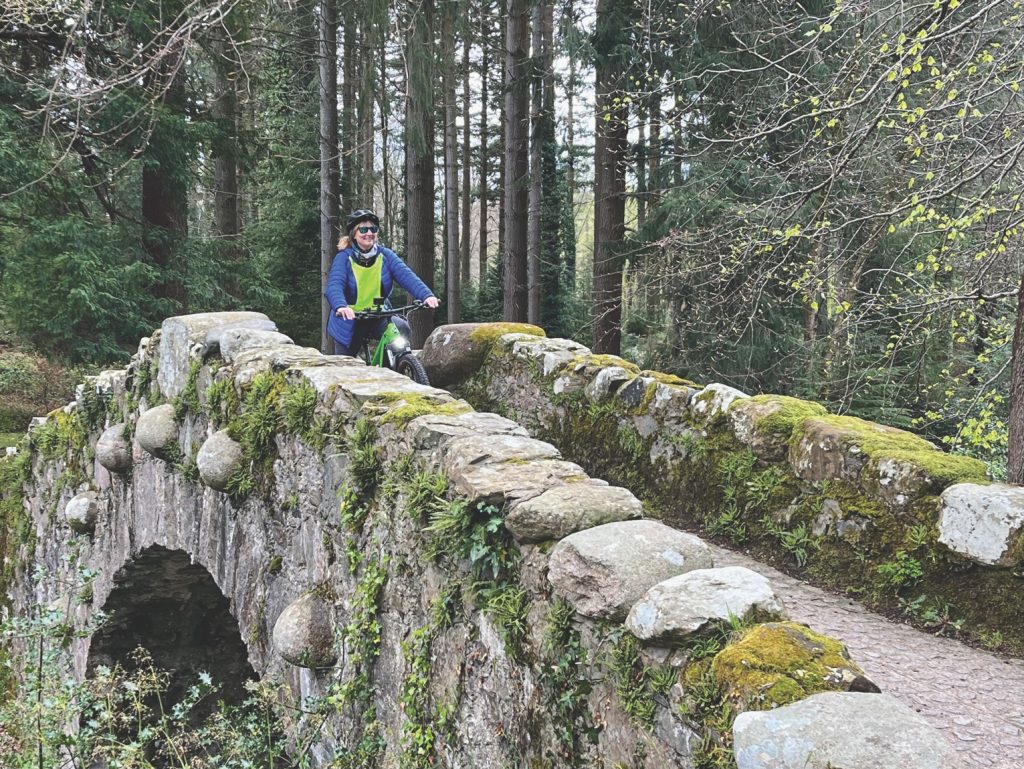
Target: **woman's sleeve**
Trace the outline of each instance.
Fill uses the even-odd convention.
[[[329,303],[332,313],[337,309],[348,305],[344,290],[345,284],[345,275],[348,259],[341,256],[341,251],[334,258],[329,274],[324,293]]]
[[[393,252],[389,252],[389,265],[395,282],[418,301],[423,301],[434,294],[431,290],[402,259]]]

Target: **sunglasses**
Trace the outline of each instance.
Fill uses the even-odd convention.
[[[356,228],[359,234],[363,234],[364,235],[368,233],[377,234],[379,230],[379,226],[361,226]]]

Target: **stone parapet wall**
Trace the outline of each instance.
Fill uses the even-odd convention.
[[[762,556],[922,625],[971,636],[990,645],[1024,653],[1024,627],[1018,612],[1019,573],[1024,562],[1024,491],[988,481],[982,461],[949,454],[911,433],[855,418],[831,414],[818,404],[781,395],[750,396],[719,383],[703,386],[662,373],[642,370],[618,357],[594,354],[574,341],[544,338],[541,331],[504,333],[500,326],[463,325],[439,327],[425,345],[424,362],[433,374],[437,361],[458,361],[460,347],[473,337],[475,372],[459,362],[451,366],[462,375],[449,384],[478,408],[493,410],[519,422],[536,437],[553,442],[568,457],[592,473],[629,488],[645,500],[649,513],[672,525],[704,533],[726,543],[753,549]],[[488,354],[479,352],[486,337]]]
[[[716,569],[702,540],[642,516],[640,500],[622,486],[610,486],[563,449],[526,433],[564,425],[563,437],[583,436],[579,413],[601,434],[586,442],[590,460],[613,437],[634,459],[686,457],[724,421],[728,391],[695,400],[687,383],[635,373],[625,362],[598,359],[570,343],[542,342],[499,325],[476,330],[466,358],[479,359],[472,388],[501,404],[504,415],[482,412],[451,394],[354,361],[295,346],[258,313],[217,313],[168,319],[124,369],[87,381],[75,403],[36,422],[19,454],[2,461],[8,590],[15,612],[41,604],[62,607],[80,628],[119,590],[161,589],[124,580],[134,562],[147,557],[146,578],[158,578],[160,552],[179,552],[208,572],[227,601],[253,670],[263,680],[279,682],[309,712],[291,726],[290,740],[317,765],[732,767],[733,718],[770,708],[783,721],[788,707],[831,692],[842,697],[843,727],[886,703],[905,767],[954,767],[953,753],[918,715],[875,690],[839,642],[790,622],[766,580],[742,569]],[[886,756],[891,746],[868,728],[847,730],[846,749]],[[71,643],[76,671],[83,676],[99,652],[99,635]],[[758,767],[759,739],[736,732],[743,769]],[[801,762],[835,748],[800,735]],[[620,402],[629,410],[620,416],[607,406]],[[839,726],[826,720],[819,727],[830,734]]]

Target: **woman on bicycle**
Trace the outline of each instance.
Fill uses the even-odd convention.
[[[379,218],[372,210],[360,209],[349,214],[346,221],[346,234],[342,236],[328,277],[325,293],[331,307],[327,329],[334,342],[334,354],[356,356],[367,338],[379,338],[384,332],[388,318],[355,320],[355,312],[374,308],[374,299],[387,299],[396,283],[416,300],[421,301],[429,308],[437,308],[439,301],[425,284],[394,252],[378,243]],[[394,317],[392,321],[407,339],[411,331],[407,323],[402,317]]]

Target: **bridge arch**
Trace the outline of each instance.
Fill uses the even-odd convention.
[[[113,579],[113,587],[101,608],[111,616],[92,636],[86,671],[91,672],[101,665],[111,667],[115,664],[130,667],[132,653],[140,646],[148,652],[157,668],[171,673],[167,695],[168,704],[179,701],[201,672],[208,672],[220,687],[216,699],[239,704],[245,697],[245,682],[258,677],[249,661],[247,648],[241,636],[237,620],[231,614],[229,604],[207,569],[196,563],[183,551],[155,545],[145,549],[119,569]]]

